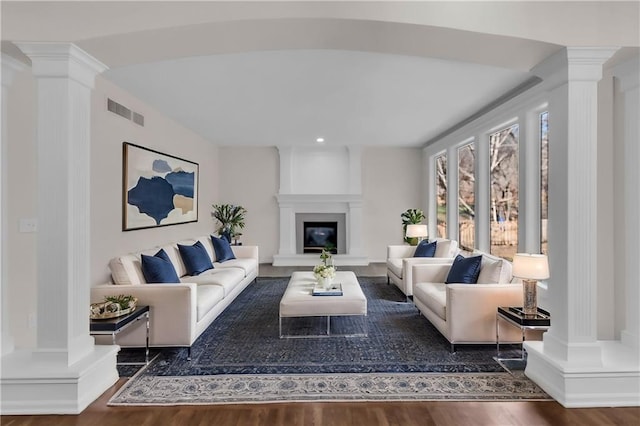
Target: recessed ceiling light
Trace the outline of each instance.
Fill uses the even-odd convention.
[[[316,142],[319,143],[324,143],[325,141],[325,139],[321,137],[320,137],[316,139]]]

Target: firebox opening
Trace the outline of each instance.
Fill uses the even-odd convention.
[[[330,250],[332,253],[337,254],[337,222],[304,222],[304,236],[303,253],[319,253],[324,249]]]

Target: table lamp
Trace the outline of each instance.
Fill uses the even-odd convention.
[[[421,224],[408,224],[406,230],[406,238],[418,238],[419,243],[423,238],[428,236],[427,225]]]
[[[513,260],[513,276],[523,280],[523,310],[526,315],[537,315],[537,280],[545,279],[549,278],[549,269],[547,256],[542,254],[537,254],[517,253]]]

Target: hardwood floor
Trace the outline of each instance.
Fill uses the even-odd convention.
[[[296,426],[300,425],[333,426],[419,426],[439,425],[490,426],[528,426],[547,425],[558,426],[569,425],[592,426],[623,425],[640,426],[640,407],[611,408],[566,409],[556,402],[464,402],[446,401],[424,402],[354,402],[288,403],[231,405],[147,407],[107,407],[107,401],[127,380],[122,379],[79,415],[7,416],[0,416],[0,426],[120,426],[124,425],[147,426],[192,426],[205,425],[228,426]],[[344,268],[362,276],[383,276],[387,273],[385,264],[372,264],[367,267]],[[308,267],[296,268],[277,268],[270,265],[260,265],[260,276],[288,276],[294,270],[308,270]]]
[[[362,426],[393,425],[404,426],[453,425],[520,426],[549,425],[558,426],[569,425],[592,426],[623,425],[636,426],[640,425],[640,407],[611,408],[566,409],[556,402],[461,402],[448,401],[426,402],[358,402],[250,404],[237,405],[183,406],[157,407],[106,407],[107,401],[127,379],[122,379],[80,414],[75,416],[1,416],[0,423],[4,426],[120,426],[124,425],[147,426],[191,426],[206,425],[227,426],[290,426],[307,425]]]

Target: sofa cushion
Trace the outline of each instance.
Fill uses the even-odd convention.
[[[225,239],[221,238],[217,238],[211,235],[211,240],[215,251],[216,261],[221,263],[230,260],[235,259],[235,256],[233,252],[229,242]]]
[[[388,258],[387,261],[387,268],[397,276],[402,279],[403,263],[403,259],[401,258]]]
[[[166,252],[174,267],[178,276],[180,277],[187,274],[187,270],[181,255],[176,244],[172,243],[173,244],[167,244],[160,247]],[[193,244],[193,240],[185,243],[188,244]]]
[[[197,241],[196,243],[190,246],[186,245],[178,244],[178,248],[187,270],[187,275],[196,276],[205,271],[213,268],[212,262],[206,250],[201,242]]]
[[[452,264],[445,282],[446,284],[453,283],[475,284],[477,282],[482,259],[482,255],[465,258],[461,255],[457,255]]]
[[[200,286],[205,285],[215,285],[223,288],[225,298],[245,277],[243,269],[237,268],[215,268],[205,271],[197,276],[186,276],[181,278],[181,281],[187,283],[195,283]]]
[[[114,258],[109,262],[109,266],[114,284],[119,285],[137,285],[144,284],[146,281],[142,272],[141,265],[141,259],[139,255],[129,254],[130,255],[125,255]]]
[[[229,260],[222,263],[214,263],[214,267],[217,269],[233,268],[242,269],[244,272],[245,277],[250,274],[256,270],[258,265],[254,258],[237,258],[235,259]]]
[[[197,321],[199,321],[218,303],[224,298],[224,290],[221,286],[215,285],[199,285],[197,291],[197,300],[196,304],[197,316]]]
[[[477,283],[487,284],[496,283],[500,282],[501,271],[503,266],[503,259],[493,259],[483,255],[480,271],[478,276]]]
[[[437,241],[437,245],[436,250],[434,257],[453,257],[458,253],[457,246],[457,241],[452,240],[448,239],[438,238],[433,241]]]
[[[434,257],[436,251],[437,241],[428,242],[428,240],[423,240],[418,244],[414,253],[414,257]]]
[[[413,287],[413,295],[414,299],[417,299],[442,319],[446,321],[446,285],[443,283],[416,283]]]
[[[174,267],[166,252],[161,248],[154,256],[150,256],[143,254],[141,256],[141,267],[146,283],[179,283],[180,281],[177,275]]]

